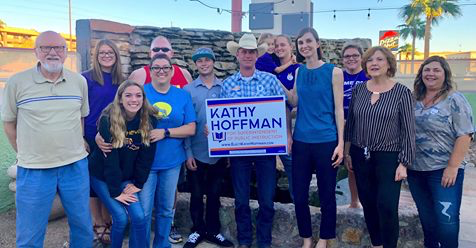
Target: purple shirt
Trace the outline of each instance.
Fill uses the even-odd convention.
[[[357,85],[365,82],[369,80],[366,76],[365,71],[363,70],[356,74],[351,74],[347,73],[344,69],[343,73],[344,75],[344,80],[343,89],[344,93],[343,98],[344,118],[347,119],[348,111],[352,95],[352,89]]]
[[[277,76],[281,83],[289,90],[293,89],[294,86],[296,69],[300,67],[300,64],[292,64],[283,71],[278,74]]]
[[[92,79],[92,70],[88,71],[81,73],[87,79],[89,101],[90,111],[89,115],[85,119],[84,127],[84,131],[86,138],[90,139],[94,139],[97,132],[97,121],[102,111],[107,105],[113,101],[119,85],[112,85],[112,77],[110,73],[103,72],[103,77],[104,85],[101,86],[98,82]]]
[[[256,65],[256,69],[262,71],[270,73],[276,75],[275,69],[277,68],[279,64],[279,60],[277,60],[277,58],[274,54],[270,54],[266,52],[267,53],[265,53],[257,59]]]

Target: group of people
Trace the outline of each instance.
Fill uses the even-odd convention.
[[[264,34],[257,41],[253,34],[244,34],[238,42],[229,41],[226,48],[239,62],[239,71],[222,81],[214,75],[215,54],[211,48],[197,48],[192,57],[199,75],[193,82],[189,71],[172,64],[173,50],[169,41],[163,36],[156,37],[151,44],[149,65],[134,71],[127,80],[123,79],[119,50],[111,40],[99,40],[93,53],[92,69],[80,75],[63,68],[66,52],[66,42],[59,34],[51,31],[40,33],[35,44],[35,53],[39,61],[34,68],[14,75],[7,81],[2,106],[2,118],[8,139],[17,154],[18,163],[16,205],[16,233],[17,247],[42,247],[50,209],[56,192],[60,196],[70,224],[70,247],[92,247],[94,237],[114,247],[122,247],[125,230],[130,219],[129,247],[150,247],[152,214],[155,218],[153,248],[171,247],[171,242],[181,239],[171,234],[177,186],[183,167],[191,190],[190,210],[193,226],[184,248],[194,248],[204,239],[227,248],[235,245],[220,233],[220,187],[229,166],[235,199],[236,238],[240,248],[252,247],[253,239],[251,210],[249,205],[251,173],[256,172],[259,209],[256,219],[256,243],[259,248],[271,247],[276,179],[276,156],[248,156],[225,158],[209,157],[208,152],[205,100],[213,98],[284,96],[286,100],[288,147],[289,155],[280,155],[288,178],[303,248],[328,248],[328,241],[336,238],[336,178],[338,166],[344,163],[348,171],[352,199],[350,207],[358,208],[362,205],[372,247],[397,247],[399,231],[398,210],[401,181],[407,179],[418,210],[423,229],[425,247],[458,247],[459,217],[466,154],[474,131],[471,108],[462,94],[456,91],[449,66],[443,57],[433,56],[423,62],[416,77],[413,91],[392,79],[397,70],[395,56],[385,47],[373,47],[364,52],[358,44],[346,44],[342,50],[343,70],[324,61],[320,40],[315,28],[304,28],[296,38],[295,46],[297,53],[293,55],[293,44],[289,36]],[[314,245],[308,196],[311,178],[316,173],[321,215],[319,241]],[[291,111],[296,106],[297,110],[294,128],[291,119]]]

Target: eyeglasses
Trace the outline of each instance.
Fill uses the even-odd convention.
[[[149,68],[151,69],[151,70],[155,72],[157,72],[164,71],[162,72],[167,73],[171,71],[172,67],[173,66],[158,67],[160,66],[154,66]]]
[[[354,54],[350,55],[344,55],[343,58],[346,59],[351,59],[349,58],[356,59],[358,58],[362,55],[359,54]]]
[[[64,53],[66,47],[64,46],[40,46],[39,48],[41,52],[46,54],[50,53],[53,48],[56,53]]]
[[[114,57],[115,55],[115,53],[113,52],[106,52],[102,51],[98,53],[100,57],[106,57],[106,56],[110,57]]]
[[[154,52],[158,52],[162,51],[162,52],[166,53],[170,51],[171,51],[171,49],[166,47],[156,47],[152,48],[153,53]]]

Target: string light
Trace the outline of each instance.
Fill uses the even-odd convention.
[[[334,10],[323,10],[308,12],[309,13],[316,13],[314,14],[322,13],[326,13],[333,12],[333,19],[336,20],[336,12],[355,12],[368,11],[367,18],[370,19],[370,10],[378,11],[395,10],[401,10],[401,7],[384,7],[382,8],[371,8],[373,9],[367,8],[348,9]],[[249,11],[244,12],[242,11],[234,11],[230,9],[225,9],[212,6],[205,3],[201,0],[188,0],[192,2],[197,2],[206,7],[216,10],[219,15],[224,11],[230,13],[236,12],[240,12],[244,16],[247,14],[253,14],[253,19],[255,19],[255,14],[270,14],[269,12],[265,12],[257,10],[251,12]],[[464,6],[475,6],[476,3],[463,3],[459,4],[455,4],[461,7]],[[272,11],[271,14],[275,15],[292,14],[287,12],[285,13],[280,13]],[[273,4],[280,4],[289,0],[282,0]],[[291,0],[291,4],[293,5],[295,4],[295,0]],[[380,1],[382,0],[377,0]]]

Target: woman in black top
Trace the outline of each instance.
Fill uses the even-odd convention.
[[[415,148],[415,122],[413,110],[414,103],[410,89],[392,80],[396,70],[396,61],[394,56],[388,49],[381,47],[372,47],[363,55],[362,64],[365,71],[370,80],[356,86],[353,90],[345,130],[345,163],[349,170],[353,170],[355,174],[359,197],[363,206],[364,214],[373,247],[396,247],[399,233],[398,210],[401,182],[407,176],[406,169],[414,160]]]
[[[113,221],[111,233],[111,247],[122,247],[124,233],[129,217],[131,220],[131,230],[138,238],[130,242],[129,247],[136,248],[146,248],[146,222],[143,210],[136,193],[140,191],[148,177],[155,153],[155,143],[150,143],[149,131],[156,125],[157,119],[152,116],[155,112],[145,99],[144,91],[142,86],[134,82],[126,80],[119,87],[113,102],[107,106],[99,119],[99,133],[104,139],[112,144],[113,148],[111,152],[104,153],[97,148],[93,153],[89,164],[91,184],[93,189],[111,214]]]

